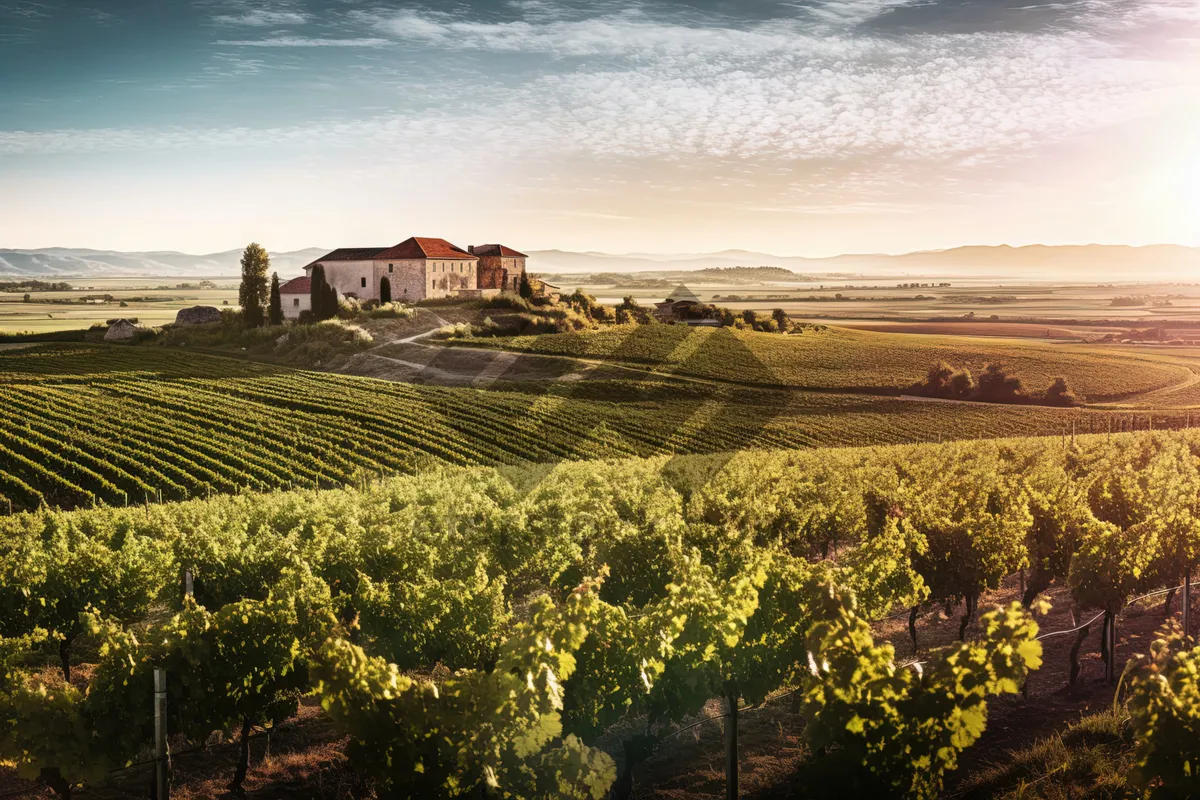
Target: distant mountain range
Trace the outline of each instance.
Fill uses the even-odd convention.
[[[46,248],[30,250],[0,249],[0,277],[18,276],[35,278],[48,277],[204,277],[234,276],[239,274],[242,250],[200,255],[186,254],[172,251],[130,252],[67,248]],[[302,272],[303,267],[330,250],[321,248],[310,248],[303,250],[270,254],[273,267],[283,277],[291,277]]]
[[[850,254],[824,258],[785,256],[738,250],[707,254],[681,254],[677,255],[580,253],[555,250],[530,252],[530,268],[542,273],[587,273],[624,272],[665,273],[735,266],[784,268],[805,277],[831,274],[924,277],[957,276],[1019,278],[1064,278],[1080,280],[1130,281],[1151,279],[1200,281],[1200,249],[1175,245],[1128,246],[1112,245],[1055,246],[1035,245],[1019,247],[1002,246],[968,246],[936,251],[922,251],[899,255],[877,254]]]
[[[695,254],[613,254],[556,250],[528,251],[530,271],[548,273],[677,272],[724,267],[777,267],[797,273],[797,277],[835,274],[889,276],[960,276],[985,277],[1128,281],[1152,279],[1200,281],[1200,249],[1168,244],[1137,247],[1113,245],[1055,246],[1037,245],[1018,247],[1002,246],[971,246],[898,255],[875,254],[850,254],[827,258],[784,256],[740,250]],[[168,251],[132,252],[63,248],[27,250],[0,249],[0,277],[213,277],[238,275],[241,250],[199,255]],[[299,274],[304,266],[328,251],[324,248],[309,249],[271,254],[273,268],[284,278]]]

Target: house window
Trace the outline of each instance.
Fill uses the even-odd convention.
[[[361,288],[365,288],[367,284],[367,281],[366,277],[362,277],[361,280]]]
[[[300,299],[298,297],[293,299],[293,303],[294,307],[299,307],[300,303]]]
[[[393,271],[394,265],[390,263],[389,262],[388,269],[389,274],[393,273]]]

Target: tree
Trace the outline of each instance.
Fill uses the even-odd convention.
[[[949,382],[950,391],[953,397],[961,399],[968,399],[973,395],[976,389],[976,383],[969,369],[963,368],[952,375]]]
[[[323,265],[319,264],[312,269],[310,293],[312,314],[317,322],[335,317],[337,310],[337,292],[327,282]]]
[[[1074,406],[1079,404],[1079,398],[1068,386],[1064,377],[1058,377],[1046,391],[1044,396],[1044,400],[1047,405],[1056,406]]]
[[[519,288],[519,295],[524,299],[528,299],[532,298],[534,294],[533,287],[526,273],[522,273]]]
[[[1026,401],[1026,394],[1021,381],[1018,377],[1009,374],[1001,365],[993,363],[987,365],[978,380],[977,398],[989,402],[1018,403]]]
[[[381,304],[390,304],[392,301],[390,279],[384,275],[380,280],[379,299]]]
[[[284,320],[280,290],[279,278],[277,273],[272,273],[270,288],[270,296],[268,308],[268,324],[274,326],[282,325]]]
[[[779,331],[785,333],[789,331],[791,327],[791,320],[787,313],[782,308],[777,308],[772,311],[772,317],[778,326]]]
[[[270,264],[269,254],[258,243],[251,243],[245,248],[241,261],[241,271],[242,277],[239,289],[239,303],[242,308],[243,319],[247,327],[258,327],[263,324],[268,291],[268,281],[267,274]]]
[[[936,397],[946,397],[949,393],[949,384],[954,372],[953,366],[943,361],[930,368],[923,385],[917,385],[926,395]]]

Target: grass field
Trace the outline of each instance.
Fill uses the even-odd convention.
[[[171,349],[91,345],[41,345],[0,349],[0,509],[53,505],[68,507],[143,501],[151,496],[174,499],[253,488],[342,484],[380,473],[412,472],[431,462],[481,464],[554,461],[616,456],[730,451],[750,447],[802,447],[896,443],[945,439],[1063,433],[1074,423],[1080,430],[1106,430],[1105,415],[1086,411],[974,404],[937,404],[841,392],[776,391],[697,382],[631,381],[507,384],[505,391],[425,386],[288,369]],[[1139,424],[1134,416],[1114,415],[1119,430]]]
[[[210,305],[218,307],[237,307],[237,278],[216,278],[217,288],[197,288],[199,279],[188,279],[193,286],[179,289],[179,278],[159,278],[88,278],[66,281],[73,286],[72,291],[31,293],[31,302],[24,302],[22,292],[10,293],[0,292],[0,333],[38,333],[86,328],[116,318],[137,318],[142,325],[157,326],[175,321],[178,310],[197,305]],[[83,297],[96,297],[111,294],[112,302],[79,303]]]
[[[1129,352],[1104,351],[1094,347],[1038,344],[1023,340],[982,340],[975,338],[884,333],[832,328],[795,335],[764,334],[727,329],[696,328],[680,325],[618,326],[594,332],[507,338],[460,340],[462,344],[653,366],[657,371],[719,380],[820,390],[901,389],[922,378],[931,366],[942,360],[978,371],[991,362],[1001,363],[1017,373],[1031,389],[1042,390],[1061,375],[1076,392],[1093,401],[1119,398],[1179,384],[1189,379],[1192,371],[1185,364]]]

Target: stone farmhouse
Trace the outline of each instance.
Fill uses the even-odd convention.
[[[381,278],[387,277],[390,283],[392,300],[406,302],[454,296],[480,296],[518,290],[525,271],[526,255],[504,245],[494,244],[475,246],[465,250],[442,239],[413,237],[394,246],[365,248],[339,248],[317,259],[305,267],[305,277],[294,279],[281,286],[284,315],[292,319],[309,308],[312,270],[319,264],[323,266],[328,283],[342,296],[352,296],[360,300],[379,299]]]

